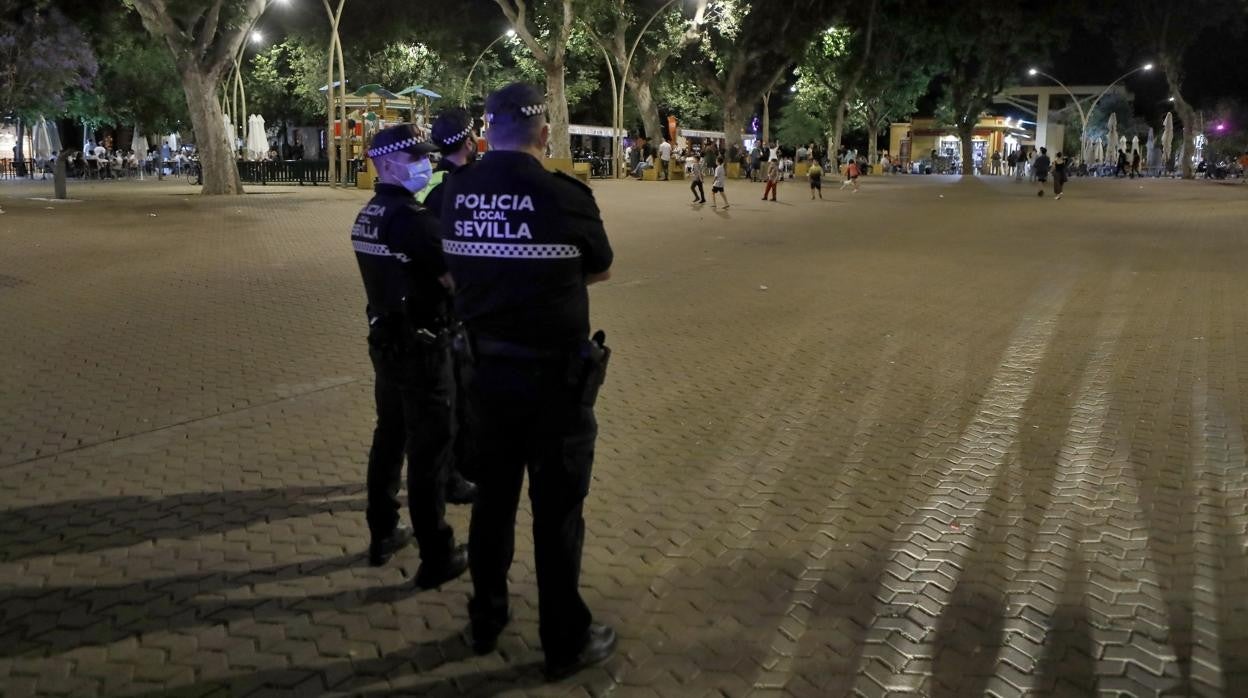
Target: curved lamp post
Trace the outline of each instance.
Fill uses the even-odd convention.
[[[613,160],[622,159],[622,151],[624,112],[624,102],[627,86],[627,81],[631,63],[641,40],[644,36],[653,22],[663,13],[681,0],[669,0],[655,11],[645,23],[635,39],[627,55],[619,77],[618,88],[618,98],[616,102],[616,112],[613,118],[612,130],[614,135],[613,140]],[[617,178],[621,177],[626,168],[617,166],[615,169]]]
[[[471,67],[465,79],[461,93],[461,107],[467,108],[467,93],[471,78],[476,68],[487,53],[500,41],[507,38],[511,38],[516,36],[516,32],[513,28],[508,30],[496,38],[489,44],[485,48],[478,56]]]
[[[1057,78],[1034,67],[1028,70],[1028,75],[1033,76],[1040,75],[1052,81],[1062,88],[1071,98],[1079,112],[1081,123],[1080,139],[1081,143],[1081,157],[1086,163],[1088,147],[1087,133],[1089,117],[1093,114],[1098,103],[1113,87],[1128,77],[1138,72],[1147,72],[1153,69],[1153,63],[1147,63],[1121,75],[1108,85],[1095,97],[1085,111],[1078,97],[1063,83]]]

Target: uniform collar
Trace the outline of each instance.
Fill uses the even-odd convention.
[[[402,186],[378,181],[374,184],[374,190],[375,194],[384,196],[408,198],[414,199],[415,195],[406,188]]]
[[[540,161],[532,155],[526,152],[506,150],[490,150],[483,155],[481,159],[486,160],[493,160],[503,162],[509,162],[513,164],[532,163],[541,166]]]

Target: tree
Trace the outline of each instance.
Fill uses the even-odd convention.
[[[668,8],[644,9],[639,13],[631,0],[598,0],[595,25],[601,26],[602,43],[612,59],[618,75],[623,75],[626,63],[628,67],[626,83],[633,97],[647,137],[653,139],[661,137],[663,130],[654,96],[655,82],[670,59],[701,40],[708,0],[695,0],[692,19],[686,19],[679,3],[672,10]],[[657,25],[643,25],[642,21],[653,21]],[[666,13],[658,15],[652,13],[668,9]],[[630,29],[634,31],[634,36],[629,36]]]
[[[216,95],[224,75],[231,66],[254,22],[267,6],[269,0],[128,0],[137,9],[148,32],[155,38],[163,42],[172,55],[180,77],[196,139],[203,176],[203,193],[209,195],[242,194],[243,190],[236,163],[233,144],[227,141],[223,111]]]
[[[0,112],[17,116],[17,148],[14,154],[19,175],[25,175],[23,141],[25,137],[23,120],[47,113],[56,114],[65,111],[69,90],[75,87],[85,90],[90,87],[99,67],[86,36],[57,9],[44,7],[42,2],[20,9],[16,3],[6,2],[0,6]]]
[[[568,106],[565,77],[567,50],[576,19],[574,0],[496,0],[498,5],[534,58],[542,67],[546,78],[547,114],[551,129],[550,144],[552,155],[557,158],[571,158]]]
[[[167,50],[146,39],[138,16],[128,10],[108,14],[99,25],[89,30],[99,59],[98,79],[91,90],[75,90],[68,111],[85,122],[95,124],[123,124],[137,127],[145,134],[168,132],[188,119],[186,100],[179,86],[178,73]]]
[[[948,62],[941,116],[957,129],[961,141],[963,174],[973,174],[973,134],[981,114],[1010,79],[1015,78],[1026,63],[1047,55],[1063,37],[1063,24],[1078,16],[1079,7],[1069,2],[1032,3],[1026,0],[998,0],[949,4],[935,0],[928,0],[927,7],[912,7],[910,11],[942,18],[932,29],[935,52],[945,56]],[[1002,28],[1026,28],[1018,32]]]
[[[1196,110],[1183,94],[1184,58],[1203,31],[1239,18],[1245,8],[1242,0],[1131,0],[1124,3],[1120,17],[1125,18],[1126,28],[1120,34],[1119,53],[1127,57],[1142,49],[1152,56],[1168,83],[1176,112],[1183,126],[1184,152],[1189,156],[1182,159],[1181,170],[1183,178],[1192,178],[1194,174],[1190,155],[1196,152],[1195,145],[1199,120]]]
[[[928,90],[933,74],[941,68],[937,64],[938,59],[924,50],[922,44],[912,40],[910,32],[921,30],[921,23],[904,11],[898,18],[890,22],[889,31],[878,34],[859,74],[851,106],[851,117],[854,124],[863,126],[867,130],[869,163],[878,162],[878,136],[881,128],[887,128],[892,121],[912,116],[917,107],[917,102]]]
[[[815,33],[821,30],[830,16],[831,3],[815,0],[716,0],[708,12],[715,16],[708,24],[707,38],[700,43],[704,59],[697,66],[703,82],[720,102],[726,148],[731,150],[740,147],[747,105],[755,104],[765,91],[785,73]]]

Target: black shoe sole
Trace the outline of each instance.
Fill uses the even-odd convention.
[[[474,625],[471,630],[472,636],[470,645],[476,655],[481,656],[491,653],[497,649],[498,639],[512,620],[512,616],[509,612],[506,618],[496,629],[489,633],[480,636]]]

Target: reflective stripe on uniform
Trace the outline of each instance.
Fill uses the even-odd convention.
[[[405,254],[392,252],[388,246],[383,244],[373,243],[357,240],[353,240],[353,246],[356,252],[362,254],[387,257],[394,257],[401,262],[406,262],[410,260]]]
[[[448,254],[462,256],[498,258],[542,259],[569,259],[581,257],[581,252],[575,245],[557,244],[493,243],[450,240],[443,240],[443,251]]]

